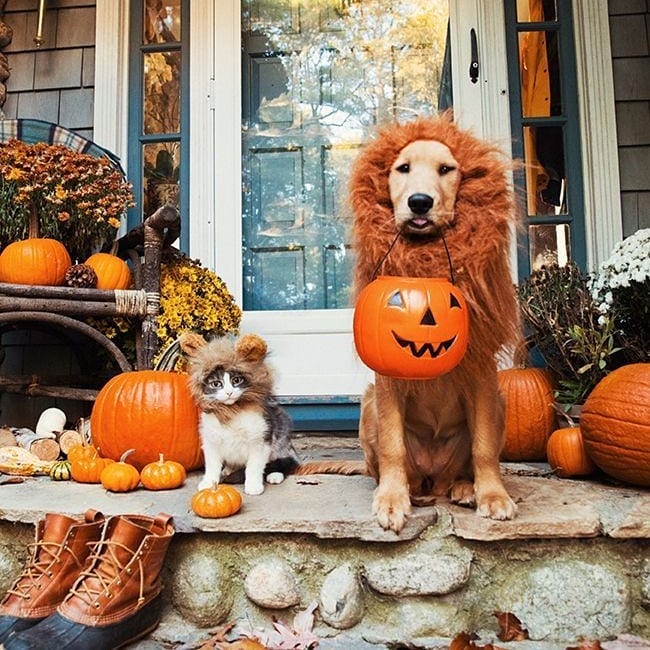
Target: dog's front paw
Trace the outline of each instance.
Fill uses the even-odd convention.
[[[407,517],[411,512],[411,503],[408,490],[401,490],[397,492],[385,490],[381,486],[376,489],[373,501],[373,513],[377,518],[378,522],[382,528],[399,533],[405,525]]]
[[[467,507],[474,507],[476,504],[476,500],[473,482],[465,480],[457,480],[452,485],[450,493],[450,499],[452,503]]]
[[[477,506],[477,512],[480,516],[487,517],[498,520],[508,520],[514,518],[517,511],[517,507],[510,497],[505,493],[493,493],[482,496],[478,501]]]

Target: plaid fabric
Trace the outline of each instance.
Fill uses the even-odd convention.
[[[75,151],[89,154],[98,158],[107,157],[118,170],[125,176],[125,172],[121,166],[119,159],[116,155],[91,141],[59,125],[45,121],[32,119],[0,119],[0,144],[14,138],[30,144],[41,142],[66,146]]]

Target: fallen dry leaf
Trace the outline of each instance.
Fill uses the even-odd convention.
[[[567,648],[566,650],[602,650],[602,648],[599,641],[597,640],[581,639],[578,646],[572,646]]]
[[[209,640],[203,643],[198,650],[269,650],[266,646],[259,642],[258,638],[250,637],[243,637],[230,641],[226,638],[236,624],[230,623],[223,626],[216,631]]]
[[[452,641],[449,647],[449,650],[503,650],[500,648],[490,643],[483,645],[478,645],[473,640],[477,639],[476,635],[464,632],[457,635]]]
[[[499,639],[505,642],[514,641],[521,641],[529,638],[527,630],[523,629],[520,621],[514,614],[507,612],[495,612],[494,614],[497,618],[499,629],[497,635]]]

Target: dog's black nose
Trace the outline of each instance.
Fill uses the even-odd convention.
[[[433,207],[434,201],[430,195],[422,193],[416,193],[409,196],[407,203],[412,213],[420,215],[425,214]]]

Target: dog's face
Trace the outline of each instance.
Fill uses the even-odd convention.
[[[434,232],[441,226],[452,222],[456,197],[461,179],[458,163],[447,146],[435,140],[417,140],[404,147],[392,165],[389,175],[389,190],[396,222],[396,227],[406,234],[419,235],[428,235]]]

